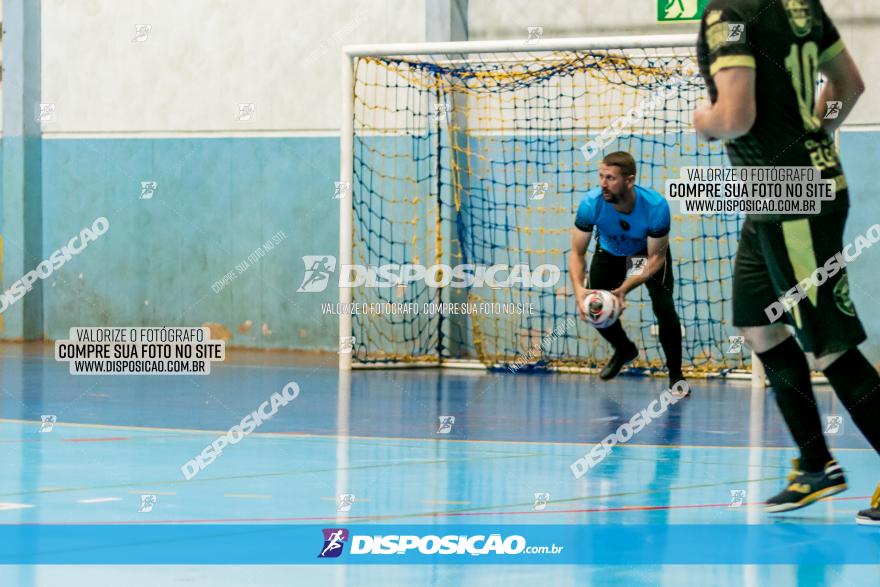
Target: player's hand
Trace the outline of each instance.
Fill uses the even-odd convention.
[[[618,298],[621,308],[622,312],[626,307],[625,297],[626,291],[621,287],[610,291],[610,293]]]
[[[704,132],[705,120],[710,113],[712,107],[710,102],[704,100],[694,109],[693,122],[694,126],[699,136],[704,139],[711,141],[717,140],[716,138],[711,136]]]
[[[577,312],[580,319],[586,321],[587,319],[587,314],[585,309],[584,304],[585,299],[591,290],[587,289],[583,289],[575,292],[576,306]]]

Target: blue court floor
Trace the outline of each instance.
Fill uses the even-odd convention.
[[[852,525],[855,512],[865,507],[880,476],[880,462],[828,388],[816,388],[822,414],[843,416],[839,432],[828,436],[834,452],[848,474],[849,491],[797,512],[773,518],[762,513],[760,503],[781,488],[795,453],[770,391],[752,393],[747,382],[692,381],[693,396],[673,406],[581,479],[574,478],[569,465],[663,392],[665,380],[622,376],[608,384],[584,375],[503,374],[439,370],[359,371],[340,376],[333,357],[302,359],[278,353],[244,355],[212,368],[209,376],[74,376],[44,351],[4,345],[0,368],[0,524],[207,524],[211,523],[334,524],[718,524],[811,524]],[[880,566],[822,564],[811,565],[736,565],[592,566],[533,565],[297,566],[0,566],[1,586],[68,585],[505,585],[798,585],[880,585]],[[188,481],[180,467],[291,381],[300,385],[300,395]],[[337,495],[353,495],[349,511],[338,511]],[[546,505],[537,507],[535,493],[550,493]],[[50,430],[40,421],[45,414],[57,417]],[[316,546],[290,544],[292,549]]]

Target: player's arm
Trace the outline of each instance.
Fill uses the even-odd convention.
[[[610,293],[617,295],[623,301],[624,296],[631,290],[646,282],[652,276],[664,267],[666,259],[666,253],[669,242],[669,236],[667,234],[661,237],[647,237],[647,253],[648,253],[646,265],[641,273],[637,275],[631,275],[622,283],[620,287]]]
[[[840,126],[854,107],[859,97],[865,90],[865,85],[862,79],[857,66],[847,50],[843,49],[839,54],[819,64],[819,70],[826,78],[816,104],[815,113],[818,119],[822,121],[822,128],[832,134]],[[841,107],[837,117],[826,119],[827,103],[832,101],[841,102]]]
[[[694,111],[694,125],[698,133],[704,137],[712,139],[734,139],[747,133],[754,124],[756,116],[755,81],[755,69],[751,67],[728,67],[718,71],[713,78],[719,94],[714,104],[704,103]]]
[[[578,228],[571,228],[571,250],[568,259],[568,265],[569,273],[573,286],[577,310],[579,315],[582,319],[586,319],[586,315],[583,308],[583,300],[587,294],[587,290],[585,286],[586,266],[586,255],[592,236],[592,231],[585,231]]]

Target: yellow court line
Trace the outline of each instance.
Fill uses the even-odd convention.
[[[130,431],[188,433],[206,435],[225,435],[229,430],[193,429],[171,428],[124,425],[100,424],[65,422],[61,424],[56,423],[55,427],[66,426],[75,428],[102,429]],[[449,440],[442,438],[416,438],[369,436],[342,436],[330,434],[269,432],[252,432],[251,435],[267,438],[290,439],[316,439],[320,440],[335,439],[347,439],[381,441],[387,440],[438,441]],[[40,424],[40,421],[0,418],[0,423],[33,424]],[[476,442],[530,442],[528,441],[503,441],[452,439],[453,441]],[[541,444],[541,441],[533,441],[537,444]]]
[[[200,478],[190,482],[208,482],[275,477],[305,475],[320,473],[336,472],[340,470],[356,471],[383,468],[391,468],[401,464],[394,461],[388,463],[364,465],[341,468],[335,466],[323,469],[299,470],[294,470],[278,472],[234,475],[219,477]],[[421,464],[425,465],[456,462],[464,462],[486,460],[524,458],[537,455],[532,454],[516,455],[505,455],[485,457],[465,457],[451,460],[443,459],[437,459],[421,461],[407,461],[406,465]],[[120,484],[62,488],[52,488],[52,492],[92,491],[98,489],[112,489],[128,487],[136,483],[122,483]],[[44,492],[39,491],[0,492],[0,497],[19,495],[27,495]],[[178,485],[189,482],[181,479],[176,479],[165,481],[152,481],[162,485]],[[335,500],[335,496],[321,499]]]
[[[749,482],[757,482],[782,479],[784,477],[769,477],[760,479],[727,481],[723,482],[682,486],[671,486],[666,489],[645,489],[600,495],[592,495],[558,499],[554,500],[559,506],[566,503],[597,501],[611,498],[629,496],[648,495],[658,493],[721,486]],[[533,507],[533,502],[521,502],[519,503],[503,504],[480,506],[451,510],[403,514],[378,515],[359,518],[358,523],[366,523],[371,521],[431,517],[439,515],[451,515],[465,513],[482,513],[486,515],[496,514],[503,509],[515,507]],[[644,508],[644,506],[627,506],[635,508]]]
[[[135,494],[140,495],[144,494],[149,495],[161,495],[165,496],[172,495],[177,495],[177,492],[163,492],[152,490],[132,490],[127,492],[130,494]]]
[[[306,438],[372,440],[445,442],[454,443],[515,444],[557,446],[580,446],[589,447],[594,446],[597,442],[546,441],[524,440],[463,439],[445,438],[420,438],[414,437],[341,435],[327,434],[300,433],[254,432],[249,435],[270,438],[287,438],[291,439]],[[64,426],[98,429],[174,432],[200,434],[226,434],[229,430],[212,430],[119,425],[64,422],[55,424],[55,427]],[[734,449],[753,449],[794,451],[796,447],[781,447],[745,445],[741,446],[719,445],[655,444],[642,444],[630,442],[624,445],[617,445],[617,448],[635,447],[650,448]],[[40,424],[40,421],[0,418],[0,423]],[[867,451],[872,452],[874,448],[831,447],[835,451]]]

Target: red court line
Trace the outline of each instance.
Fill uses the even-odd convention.
[[[760,506],[766,502],[749,502],[735,508],[731,508],[728,503],[643,506],[625,506],[613,508],[594,508],[559,510],[548,510],[460,512],[436,512],[421,514],[401,514],[382,516],[348,516],[342,520],[337,516],[270,518],[227,518],[205,519],[155,520],[143,520],[92,522],[38,522],[0,523],[0,526],[17,525],[95,525],[180,524],[211,524],[273,522],[332,522],[340,524],[362,521],[375,521],[391,519],[427,517],[453,517],[503,515],[548,515],[564,513],[595,513],[710,508],[741,509],[747,506]],[[826,501],[868,500],[871,496],[852,496],[840,498],[834,497],[819,500]]]

